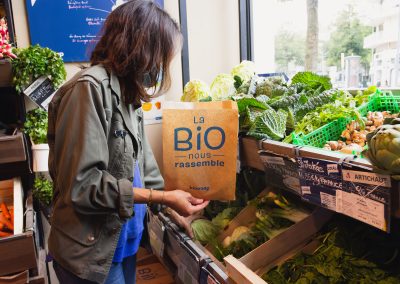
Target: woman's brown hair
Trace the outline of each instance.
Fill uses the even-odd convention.
[[[156,86],[158,79],[158,75],[161,74],[161,81],[157,91],[161,93],[169,89],[171,83],[170,79],[169,66],[180,43],[181,35],[177,23],[163,10],[156,4],[149,0],[131,0],[126,3],[116,8],[107,18],[102,30],[102,36],[93,51],[91,57],[91,65],[101,64],[108,70],[114,72],[119,79],[126,103],[139,103],[139,99],[143,101],[149,101],[151,97],[148,93],[143,83],[146,76],[151,86]]]

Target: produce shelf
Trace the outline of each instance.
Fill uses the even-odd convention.
[[[260,141],[246,137],[241,140],[242,149],[241,158],[242,165],[253,167],[265,171],[267,184],[293,192],[301,196],[304,201],[344,214],[375,226],[382,230],[390,231],[390,221],[392,217],[400,218],[400,187],[399,182],[387,176],[375,173],[372,165],[366,159],[347,154],[325,150],[308,146],[300,146],[269,140]],[[369,220],[369,216],[361,215],[362,211],[372,212],[371,208],[359,208],[354,207],[360,197],[370,206],[375,205],[379,212],[373,212],[378,216],[376,220]],[[336,176],[326,173],[317,173],[313,172],[314,165],[321,166],[335,166]],[[310,168],[300,168],[301,163],[310,163]],[[384,184],[374,184],[374,180],[388,181]],[[353,178],[359,178],[365,180],[356,182]],[[336,183],[336,187],[330,186]]]

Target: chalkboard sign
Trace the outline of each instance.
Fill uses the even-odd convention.
[[[341,173],[341,166],[337,163],[330,161],[301,157],[297,157],[297,161],[299,165],[300,184],[303,199],[311,203],[336,211],[336,190],[342,190],[343,184]]]
[[[128,1],[126,0],[30,0],[26,0],[27,11],[31,42],[32,45],[39,44],[44,47],[48,47],[53,50],[62,53],[64,62],[83,62],[88,61],[91,51],[99,39],[99,33],[104,22],[109,13],[118,6]],[[164,0],[155,0],[162,8]]]
[[[55,89],[53,84],[49,78],[45,76],[43,76],[39,78],[24,91],[24,94],[30,98],[34,103],[43,108],[47,110],[48,105],[50,102],[55,92]]]

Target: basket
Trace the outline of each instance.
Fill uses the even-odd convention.
[[[302,146],[306,145],[321,148],[324,146],[327,141],[338,140],[340,137],[342,132],[346,127],[346,126],[353,118],[342,118],[331,122],[306,135],[302,134],[292,134],[293,144]],[[369,102],[364,104],[357,108],[358,112],[363,116],[366,116],[369,111],[389,111],[393,113],[397,113],[400,112],[400,96],[393,96],[391,91],[381,91],[381,92],[371,95]]]

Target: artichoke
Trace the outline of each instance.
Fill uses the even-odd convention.
[[[368,147],[369,149],[367,153],[367,156],[373,165],[382,170],[389,171],[391,174],[398,175],[400,174],[400,117],[392,120],[390,124],[385,124],[379,127],[373,132],[367,135]]]

